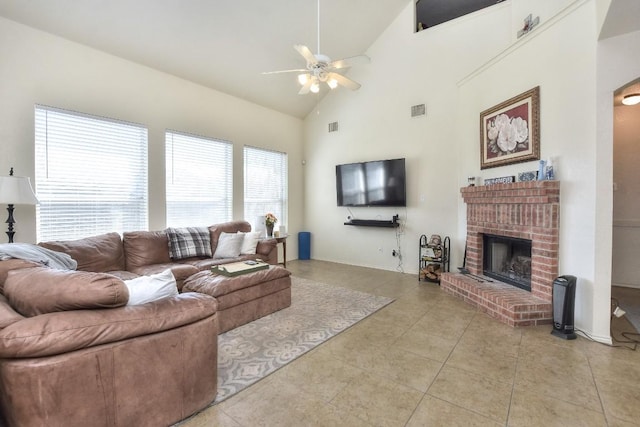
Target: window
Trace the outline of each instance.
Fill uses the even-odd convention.
[[[35,106],[35,128],[36,192],[40,203],[36,208],[37,237],[39,241],[75,239],[103,233],[146,229],[148,225],[147,162],[147,129],[139,125],[42,106]]]
[[[166,225],[172,227],[205,226],[232,220],[232,177],[233,147],[230,142],[223,141],[180,133],[167,130],[165,147],[166,157]]]
[[[244,151],[244,218],[251,223],[254,229],[256,228],[256,217],[271,212],[278,218],[278,225],[283,225],[287,223],[288,183],[287,160],[287,154],[245,146]]]

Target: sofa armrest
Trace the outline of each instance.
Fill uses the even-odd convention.
[[[277,243],[276,239],[268,239],[264,240],[260,240],[256,248],[256,255],[265,262],[274,265],[278,265],[278,258]]]
[[[25,318],[25,317],[15,311],[10,305],[6,297],[0,294],[0,330],[12,324]]]
[[[15,358],[38,357],[54,355],[168,330],[199,321],[217,313],[217,301],[210,296],[193,293],[186,293],[141,305],[120,307],[111,309],[78,310],[50,313],[24,319],[11,324],[0,331],[0,358]]]
[[[6,260],[0,261],[0,294],[4,294],[4,285],[10,271],[17,269],[28,268],[42,266],[42,265],[34,262],[18,259],[10,259]]]

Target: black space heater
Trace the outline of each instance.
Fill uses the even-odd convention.
[[[576,335],[574,331],[574,310],[575,300],[576,276],[566,275],[557,277],[553,283],[553,327],[552,334],[561,338],[568,340],[576,339]]]

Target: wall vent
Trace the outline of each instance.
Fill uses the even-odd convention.
[[[422,116],[426,115],[426,108],[425,104],[418,104],[420,105],[415,105],[411,107],[411,117],[415,117]]]
[[[337,132],[339,128],[338,122],[336,121],[337,122],[332,122],[328,124],[328,132]]]

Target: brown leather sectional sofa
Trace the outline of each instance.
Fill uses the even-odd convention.
[[[172,260],[169,255],[167,234],[163,231],[134,231],[124,232],[122,238],[116,232],[73,241],[40,242],[40,246],[59,252],[67,253],[78,262],[77,270],[108,273],[125,280],[144,275],[159,273],[167,269],[171,269],[180,290],[186,278],[202,270],[208,270],[211,266],[249,259],[261,259],[270,264],[277,264],[278,258],[275,238],[258,242],[255,255],[242,255],[236,258],[195,257],[178,260]],[[251,232],[251,225],[244,221],[233,221],[209,226],[212,250],[214,254],[221,233]]]
[[[161,272],[170,267],[180,290],[188,278],[201,278],[211,265],[247,259],[260,258],[271,264],[277,264],[277,251],[275,239],[259,241],[255,254],[232,259],[220,259],[197,257],[174,261],[169,256],[167,235],[163,232],[124,232],[122,239],[116,232],[74,241],[39,243],[44,247],[68,254],[78,262],[77,271],[52,270],[27,261],[15,259],[0,261],[0,407],[9,426],[148,426],[169,425],[185,418],[210,404],[217,393],[217,338],[221,313],[226,330],[290,305],[289,273],[277,266],[275,276],[265,273],[265,282],[243,280],[239,292],[222,285],[208,295],[188,289],[178,295],[142,305],[128,306],[128,289],[122,280]],[[213,253],[221,232],[250,232],[250,224],[242,220],[209,226]],[[219,313],[219,297],[225,309]]]

